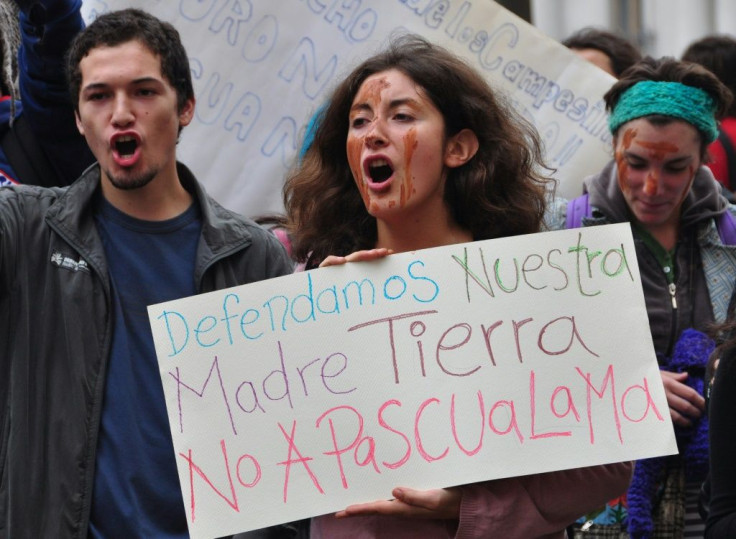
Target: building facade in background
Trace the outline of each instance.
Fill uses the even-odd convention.
[[[732,0],[529,0],[531,23],[554,39],[561,40],[580,28],[587,26],[593,26],[607,29],[626,37],[640,48],[643,54],[654,56],[673,56],[679,58],[691,41],[712,34],[725,34],[736,35],[736,1]]]

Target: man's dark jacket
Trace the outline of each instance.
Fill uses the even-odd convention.
[[[113,329],[110,282],[103,246],[96,229],[93,214],[100,183],[99,167],[93,164],[71,187],[59,188],[20,186],[0,188],[0,538],[87,537],[105,376]],[[283,247],[273,235],[250,221],[227,210],[208,197],[184,165],[177,166],[180,180],[201,206],[202,228],[194,272],[198,292],[207,292],[291,273],[292,265]]]

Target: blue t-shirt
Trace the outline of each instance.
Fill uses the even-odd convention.
[[[173,446],[161,381],[146,306],[196,294],[194,272],[196,251],[201,229],[200,208],[195,203],[184,213],[173,219],[157,222],[142,221],[122,213],[100,197],[99,209],[94,218],[104,246],[112,288],[114,327],[112,346],[108,364],[98,447],[89,533],[90,537],[188,537],[186,516],[179,483]]]

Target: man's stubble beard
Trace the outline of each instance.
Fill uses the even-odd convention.
[[[141,188],[147,185],[153,180],[157,173],[156,171],[146,171],[136,176],[121,178],[123,177],[117,177],[106,170],[106,175],[113,186],[118,189],[127,191]]]

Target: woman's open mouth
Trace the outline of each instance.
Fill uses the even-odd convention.
[[[392,164],[386,158],[374,158],[366,161],[364,167],[367,187],[374,191],[381,191],[389,189],[394,172]]]

